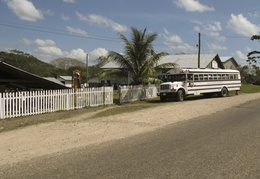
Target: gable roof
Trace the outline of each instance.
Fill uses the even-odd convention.
[[[198,54],[176,54],[174,55],[169,55],[162,57],[158,63],[158,65],[165,63],[176,63],[179,67],[184,68],[198,68]],[[218,54],[201,54],[200,57],[200,68],[211,68],[211,62],[215,60],[218,64],[219,69],[220,68],[224,68],[223,64],[222,64]],[[114,69],[119,68],[121,67],[113,62],[109,62],[102,67],[104,69]]]
[[[226,63],[229,61],[232,61],[234,65],[236,65],[237,68],[239,65],[236,60],[232,57],[220,57],[220,59],[224,65]]]
[[[177,54],[175,55],[169,55],[162,57],[160,61],[159,60],[159,65],[165,63],[174,63],[178,64],[179,67],[184,68],[198,68],[198,54]],[[219,68],[224,68],[224,67],[221,62],[219,57],[218,54],[201,54],[200,57],[200,68],[210,68],[211,64],[211,62],[215,60],[218,64]]]
[[[1,84],[9,88],[14,88],[33,89],[68,89],[68,87],[43,78],[25,71],[8,64],[0,61],[0,86]]]

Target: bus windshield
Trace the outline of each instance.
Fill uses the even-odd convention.
[[[164,82],[168,82],[181,81],[186,81],[186,75],[184,74],[177,74],[173,75],[166,75],[164,79],[163,80]]]

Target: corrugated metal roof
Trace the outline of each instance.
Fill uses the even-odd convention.
[[[178,64],[179,67],[184,68],[198,68],[198,54],[179,54],[175,55],[169,55],[162,57],[158,64],[159,65],[165,63],[174,63]],[[206,68],[217,55],[218,54],[201,54],[200,57],[200,68]],[[113,62],[110,62],[108,63],[101,68],[106,69],[120,68],[119,65],[118,65]]]
[[[20,69],[6,63],[0,61],[0,86],[1,84],[5,86],[7,87],[5,88],[13,87],[13,88],[17,87],[20,88],[39,89],[67,89],[69,88],[65,86],[48,80],[33,74]]]
[[[59,76],[59,78],[60,78],[67,81],[71,81],[72,80],[72,76]]]
[[[168,63],[174,63],[178,64],[179,67],[184,68],[198,68],[198,54],[179,54],[175,55],[169,55],[162,57],[159,63],[159,64]],[[206,68],[210,63],[217,55],[218,54],[201,54],[200,57],[200,68]]]

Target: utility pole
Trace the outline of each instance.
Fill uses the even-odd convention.
[[[88,58],[89,58],[88,54],[86,54],[86,84],[88,81]]]
[[[200,68],[200,51],[201,43],[200,45],[201,41],[201,35],[199,32],[198,37],[198,68]]]

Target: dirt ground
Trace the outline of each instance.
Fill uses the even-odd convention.
[[[223,98],[213,98],[164,104],[157,107],[140,110],[135,112],[97,118],[89,120],[84,120],[99,111],[78,110],[75,116],[75,111],[53,113],[41,115],[18,118],[14,120],[0,120],[0,126],[1,130],[10,129],[28,123],[37,123],[44,120],[59,119],[54,122],[50,122],[42,123],[12,130],[6,131],[0,133],[0,166],[9,165],[14,165],[17,163],[46,155],[57,154],[62,154],[79,147],[85,147],[91,145],[97,145],[100,143],[124,138],[158,129],[167,125],[171,125],[184,120],[193,120],[202,115],[208,115],[220,112],[231,107],[242,105],[247,102],[260,99],[260,93],[254,94],[245,94]],[[106,110],[107,108],[101,109]]]
[[[0,120],[0,132],[7,131],[12,129],[16,129],[22,127],[48,122],[59,120],[63,120],[65,119],[74,117],[79,116],[83,114],[87,117],[90,117],[98,112],[103,111],[101,110],[94,110],[96,111],[90,110],[92,111],[85,109],[82,109],[74,111],[74,110],[58,112],[42,114],[41,115],[27,116],[9,119]]]

